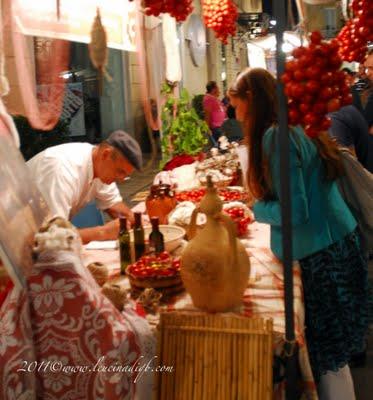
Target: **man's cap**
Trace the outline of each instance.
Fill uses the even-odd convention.
[[[110,134],[110,135],[106,140],[107,143],[117,149],[132,165],[135,169],[140,170],[142,166],[142,152],[140,147],[137,141],[131,136],[127,133],[121,130],[117,130]]]

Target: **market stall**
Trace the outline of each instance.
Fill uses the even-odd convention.
[[[283,360],[285,325],[283,264],[273,255],[270,249],[269,238],[270,234],[268,226],[254,222],[251,214],[242,201],[247,201],[245,193],[240,186],[228,187],[226,181],[237,181],[232,171],[227,171],[227,162],[232,168],[232,161],[230,153],[220,154],[214,149],[211,155],[205,160],[159,173],[156,177],[147,201],[139,203],[132,211],[141,213],[145,230],[149,223],[149,214],[163,219],[162,210],[167,200],[164,192],[160,197],[152,198],[157,188],[178,187],[175,196],[177,203],[168,215],[168,225],[163,225],[166,248],[169,242],[167,227],[176,226],[187,228],[190,223],[192,212],[206,193],[206,175],[211,174],[217,185],[223,185],[218,194],[225,203],[223,207],[236,221],[240,240],[250,258],[250,274],[245,285],[242,307],[234,311],[239,315],[254,318],[272,319],[274,328],[274,357],[275,375],[274,398],[283,398],[284,392]],[[174,296],[166,296],[167,292],[163,291],[164,298],[157,301],[149,310],[134,285],[134,281],[131,271],[136,271],[137,265],[144,270],[152,270],[152,261],[143,268],[142,260],[127,268],[127,275],[120,275],[120,254],[114,243],[105,243],[95,242],[86,246],[83,252],[83,260],[86,265],[99,262],[108,268],[108,279],[104,285],[114,285],[133,295],[128,305],[145,317],[155,331],[159,321],[160,313],[172,311],[189,312],[199,312],[189,293],[184,291]],[[296,338],[300,348],[297,356],[301,371],[301,385],[309,398],[317,398],[316,389],[309,361],[304,333],[304,309],[300,268],[295,262],[293,268],[294,290],[294,315]],[[187,244],[180,236],[171,248],[171,257],[178,258]],[[200,215],[197,222],[201,230],[206,221],[205,215]],[[142,287],[157,288],[150,280]],[[234,144],[230,150],[232,155],[240,151]],[[231,175],[227,177],[221,171]],[[237,161],[236,155],[232,158]],[[139,271],[139,277],[143,271]]]

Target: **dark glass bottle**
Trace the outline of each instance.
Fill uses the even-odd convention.
[[[119,240],[120,260],[121,272],[124,276],[127,266],[132,263],[131,262],[131,247],[130,236],[129,232],[127,228],[127,219],[125,218],[120,218],[120,228],[118,240]]]
[[[142,214],[138,212],[134,214],[135,217],[134,234],[135,259],[137,260],[143,255],[145,251],[145,247],[144,230],[142,224]]]
[[[151,220],[152,227],[152,231],[149,236],[149,251],[151,252],[155,252],[155,254],[158,254],[164,251],[164,238],[162,233],[160,232],[159,227],[159,218],[154,216]]]

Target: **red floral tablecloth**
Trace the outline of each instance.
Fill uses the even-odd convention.
[[[0,399],[8,400],[41,398],[50,400],[107,399],[148,399],[152,388],[152,375],[145,374],[139,378],[136,368],[154,357],[155,340],[147,322],[130,310],[120,313],[101,293],[100,289],[78,256],[72,252],[60,251],[44,253],[38,261],[28,282],[28,293],[16,287],[9,293],[0,309]]]
[[[247,288],[244,294],[242,313],[250,317],[273,318],[275,338],[275,354],[279,355],[283,348],[285,329],[284,306],[284,290],[283,267],[280,261],[274,256],[269,247],[269,226],[255,223],[250,226],[247,237],[242,240],[250,256],[251,268],[250,277]],[[300,345],[299,358],[299,363],[302,375],[302,381],[304,388],[304,399],[314,399],[318,398],[309,360],[304,333],[304,307],[300,267],[298,263],[294,263],[294,313],[296,336]],[[101,261],[107,264],[113,274],[119,273],[119,256],[118,251],[98,250],[85,250],[84,255],[85,262]],[[184,293],[162,310],[188,309],[194,310],[189,294]],[[284,399],[284,383],[275,386],[274,399]],[[158,316],[147,316],[150,323],[154,325],[158,322]],[[128,279],[124,277],[121,281],[122,285],[129,287]],[[143,211],[142,204],[137,209]]]

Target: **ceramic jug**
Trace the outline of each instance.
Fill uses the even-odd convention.
[[[160,181],[159,185],[152,185],[151,188],[150,193],[146,200],[146,207],[149,218],[154,217],[158,217],[161,224],[168,224],[168,215],[176,206],[176,199],[170,185],[164,184]]]
[[[222,213],[222,202],[218,195],[210,177],[208,177],[206,194],[202,200],[199,207],[194,210],[191,221],[189,232],[190,241],[182,254],[181,263],[181,276],[186,289],[189,293],[196,308],[209,312],[223,312],[236,310],[242,304],[243,294],[248,282],[250,263],[248,255],[243,245],[236,237],[236,228],[233,221],[226,215]],[[196,234],[196,218],[199,211],[206,214],[207,220],[205,227]]]

